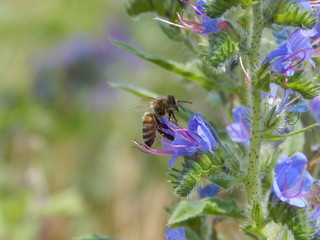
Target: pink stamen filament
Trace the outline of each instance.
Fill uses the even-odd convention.
[[[251,79],[249,75],[249,68],[246,69],[248,70],[245,69],[242,61],[242,59],[240,56],[239,61],[242,69],[245,74],[244,82],[249,89],[250,85],[246,80],[247,78],[251,83]]]
[[[189,1],[179,0],[182,2],[192,7],[195,11],[201,15],[201,16],[206,17],[206,15],[201,12],[196,6],[188,2]]]
[[[181,16],[177,13],[178,17],[180,21],[183,25],[184,26],[188,29],[198,31],[202,31],[203,29],[193,26],[190,25],[185,22],[190,22],[188,21],[183,20]],[[198,23],[190,23],[194,25],[198,25]]]
[[[165,144],[170,147],[177,148],[186,148],[191,146],[185,145],[177,145],[171,144],[165,139],[164,138],[161,142]]]
[[[171,25],[181,28],[187,29],[191,29],[187,27],[185,27],[185,26],[173,23],[164,19],[158,18],[160,17],[156,17],[152,19],[157,20],[165,23]]]
[[[138,146],[134,146],[134,147],[142,152],[149,154],[169,155],[171,155],[171,156],[175,154],[174,150],[168,149],[159,149],[150,147],[143,142],[143,141],[140,143],[136,141],[134,141],[132,142]]]
[[[312,44],[312,46],[313,46],[320,42],[320,37],[316,39]]]
[[[284,62],[290,59],[291,58],[295,57],[297,55],[302,52],[304,53],[304,57],[303,57],[304,59],[306,54],[305,51],[310,50],[314,50],[311,48],[305,48],[307,49],[302,49],[295,53],[284,59],[283,62]]]
[[[243,139],[245,139],[245,137],[240,135],[239,131],[238,133],[237,131],[232,125],[232,124],[227,125],[230,126],[231,130],[236,134],[238,138]],[[247,130],[245,126],[244,128],[246,130]],[[249,132],[247,131],[246,131],[247,133]]]
[[[306,56],[306,50],[310,49],[312,48],[306,48],[308,49],[303,49],[284,59],[283,62],[285,62],[291,58],[294,58],[291,61],[290,65],[281,72],[285,72],[283,73],[287,72],[289,70],[295,70],[294,67],[297,66],[303,62]],[[304,55],[301,59],[297,60],[297,55],[301,53],[302,51]],[[295,62],[296,61],[298,62]]]
[[[280,109],[277,111],[279,111],[278,118],[280,114],[283,110],[284,109],[294,102],[295,101],[299,99],[301,97],[299,96],[296,97],[291,100],[291,101],[286,104]]]
[[[187,141],[188,141],[197,146],[199,146],[199,145],[196,141],[188,132],[189,132],[195,135],[196,136],[197,136],[201,139],[202,139],[199,135],[187,129],[176,129],[175,131],[179,136]],[[181,134],[178,132],[182,132],[184,135],[184,136]]]
[[[197,144],[198,143],[194,142],[195,141],[194,137],[193,137],[188,133],[190,133],[200,138],[201,140],[202,138],[202,137],[196,133],[188,129],[185,129],[183,128],[175,122],[172,123],[179,128],[175,129],[169,127],[170,130],[176,133],[184,139],[188,141],[191,141],[191,143],[195,144],[196,146]],[[186,138],[178,132],[183,132],[183,134],[188,138]],[[192,142],[193,139],[194,141]]]

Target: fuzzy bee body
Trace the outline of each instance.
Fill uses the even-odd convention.
[[[179,111],[179,106],[183,109],[179,103],[184,102],[191,103],[187,101],[176,101],[174,95],[168,95],[167,97],[147,98],[143,99],[143,101],[148,103],[150,108],[153,110],[153,113],[147,112],[143,115],[142,131],[143,141],[148,147],[151,147],[155,140],[157,131],[165,138],[173,142],[174,138],[171,134],[166,133],[164,130],[169,128],[168,126],[160,121],[164,116],[168,116],[169,122],[172,118],[176,122],[178,122],[173,112],[175,111]]]
[[[156,128],[157,130],[156,123],[155,114],[148,112],[146,112],[143,116],[143,121],[142,126],[143,124],[142,131],[143,141],[146,145],[150,147],[154,143],[156,135]]]

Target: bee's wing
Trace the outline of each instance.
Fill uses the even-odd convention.
[[[132,110],[141,112],[142,111],[146,111],[150,109],[152,105],[152,101],[153,102],[157,99],[155,98],[150,97],[146,98],[142,98],[141,100],[142,104],[139,106],[132,109]]]

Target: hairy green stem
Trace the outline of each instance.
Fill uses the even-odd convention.
[[[259,174],[260,164],[260,160],[259,158],[262,139],[261,128],[261,95],[259,90],[255,86],[256,79],[255,74],[258,69],[260,62],[260,48],[261,38],[264,26],[260,3],[253,5],[253,27],[251,43],[251,47],[248,55],[250,64],[250,71],[252,78],[251,91],[252,101],[251,103],[252,109],[251,130],[249,158],[248,177],[246,184],[246,189],[248,205],[252,206],[254,199],[258,197],[260,193],[259,189],[260,181]]]

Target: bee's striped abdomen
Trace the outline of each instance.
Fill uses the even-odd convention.
[[[146,112],[143,117],[143,124],[142,131],[143,141],[146,145],[150,147],[154,143],[156,135],[156,122],[155,115],[152,113]]]

